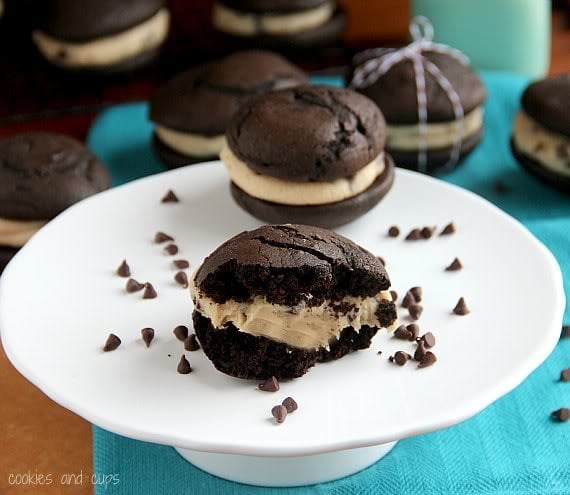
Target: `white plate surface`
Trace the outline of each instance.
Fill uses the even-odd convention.
[[[0,282],[0,326],[7,355],[21,373],[57,402],[99,426],[128,437],[202,451],[267,456],[291,456],[323,453],[384,443],[450,426],[472,416],[515,387],[548,356],[558,340],[564,303],[560,269],[550,252],[516,221],[473,193],[419,174],[398,170],[394,190],[372,212],[338,231],[385,258],[394,288],[402,295],[408,287],[422,285],[425,295],[421,329],[436,333],[438,364],[422,371],[410,362],[403,369],[389,363],[387,357],[397,350],[414,350],[412,345],[379,332],[369,350],[359,352],[332,363],[318,365],[300,379],[282,384],[280,392],[272,394],[256,391],[256,383],[230,378],[216,371],[202,352],[186,353],[195,371],[189,375],[178,375],[175,368],[184,348],[171,334],[177,324],[191,324],[192,305],[187,291],[174,284],[171,261],[151,239],[158,230],[174,235],[181,250],[177,258],[188,258],[194,269],[208,253],[233,234],[260,224],[234,205],[229,195],[227,178],[220,163],[210,163],[149,177],[101,194],[72,207],[46,226],[26,245],[7,268]],[[457,226],[458,234],[414,243],[385,237],[388,226],[397,223],[405,234],[412,226],[444,225],[452,219]],[[134,279],[153,282],[160,296],[154,300],[142,300],[141,294],[125,294],[125,280],[113,274],[123,257],[129,261]],[[290,394],[299,402],[299,410],[277,427],[270,417],[270,408]],[[123,344],[116,352],[102,353],[101,346],[111,331],[122,337]],[[473,313],[462,318],[450,313],[459,296],[465,297]],[[140,339],[140,329],[149,325],[156,330],[156,339],[148,350]],[[181,199],[179,204],[160,204],[160,198],[172,187]],[[450,273],[443,271],[456,255],[464,262],[464,271]]]

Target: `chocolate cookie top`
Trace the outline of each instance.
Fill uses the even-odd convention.
[[[0,217],[21,220],[36,220],[51,219],[69,206],[110,186],[110,180],[107,170],[97,158],[78,141],[68,136],[48,133],[30,133],[0,139]]]
[[[570,136],[570,73],[568,73],[538,81],[528,86],[524,92],[522,98],[522,107],[527,114],[542,125],[554,132],[562,134],[566,136]]]
[[[394,66],[371,85],[357,90],[369,97],[379,106],[389,124],[408,125],[418,123],[418,110],[416,80],[412,62],[406,59]],[[423,56],[438,67],[441,72],[448,80],[459,96],[465,115],[484,103],[486,95],[485,89],[479,77],[472,69],[449,55],[433,52],[423,52]],[[455,120],[455,116],[451,102],[445,91],[431,74],[426,71],[425,76],[427,103],[427,122],[446,122]],[[356,61],[358,65],[365,62],[366,58],[360,59],[356,56]]]
[[[45,13],[41,29],[55,38],[72,42],[79,42],[107,36],[126,30],[148,19],[158,12],[165,4],[165,0],[49,0],[43,8]]]
[[[229,122],[244,101],[254,96],[281,88],[307,83],[308,79],[305,73],[281,56],[271,52],[253,50],[240,52],[229,56],[216,63],[199,66],[179,75],[160,88],[150,101],[150,119],[156,123],[176,130],[207,135],[216,135],[223,134]]]
[[[264,226],[252,231],[243,232],[228,240],[207,257],[196,274],[196,285],[202,293],[220,303],[228,300],[247,301],[256,296],[264,296],[269,302],[294,306],[302,302],[311,305],[319,305],[326,299],[338,300],[348,295],[358,297],[374,296],[380,291],[390,288],[389,278],[381,262],[372,254],[346,238],[324,229],[300,225],[288,224]]]
[[[314,8],[326,3],[330,3],[335,0],[217,0],[221,3],[235,10],[254,13],[287,13]]]
[[[291,181],[329,181],[353,175],[376,158],[384,150],[385,136],[385,123],[382,114],[374,103],[367,98],[351,90],[316,86],[305,86],[276,92],[253,99],[242,107],[230,125],[226,134],[231,151],[252,169],[262,174]]]

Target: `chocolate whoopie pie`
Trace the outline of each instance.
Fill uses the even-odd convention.
[[[467,65],[448,54],[424,50],[422,60],[425,76],[425,101],[427,116],[424,141],[426,161],[425,171],[432,172],[446,165],[449,170],[457,164],[475,148],[480,141],[483,133],[483,106],[486,96],[485,88],[477,74]],[[397,166],[417,170],[419,166],[419,154],[422,140],[418,110],[418,97],[415,71],[411,61],[406,59],[397,63],[373,83],[363,85],[352,83],[356,90],[372,99],[382,111],[387,123],[386,150],[393,158]],[[426,63],[434,64],[448,81],[458,97],[464,114],[461,124],[461,146],[457,163],[451,163],[453,146],[458,136],[457,125],[453,106],[446,90],[426,68]],[[354,69],[361,67],[378,55],[377,51],[368,51],[356,56],[354,60]]]
[[[216,63],[199,66],[177,76],[160,88],[150,101],[150,118],[156,125],[153,141],[155,150],[162,160],[171,168],[209,160],[217,159],[225,141],[224,134],[231,119],[245,101],[254,96],[278,89],[308,83],[308,78],[304,72],[281,56],[272,52],[250,50],[236,53],[227,57]]]
[[[346,15],[343,9],[339,8],[334,0],[215,0],[213,11],[213,23],[215,28],[224,33],[245,42],[253,42],[257,46],[268,48],[300,48],[330,44],[340,37],[346,26]]]
[[[528,86],[522,97],[522,107],[515,119],[511,143],[511,147],[514,155],[523,168],[541,180],[565,192],[570,192],[570,73],[538,81]]]
[[[0,271],[33,234],[52,218],[71,205],[110,186],[110,179],[106,169],[97,158],[78,141],[68,136],[48,133],[28,133],[6,138],[0,138]]]
[[[192,278],[191,293],[195,309],[193,313],[194,329],[207,356],[219,371],[238,378],[263,380],[273,376],[280,380],[303,376],[314,363],[338,359],[350,352],[368,348],[372,339],[379,329],[393,326],[397,318],[396,309],[389,292],[390,281],[384,267],[378,258],[346,238],[320,228],[290,224],[266,226],[237,235],[224,243],[205,259]]]
[[[46,15],[39,29],[33,33],[33,39],[42,55],[51,63],[66,69],[108,72],[118,72],[133,69],[147,63],[156,56],[169,31],[170,15],[164,0],[49,0],[45,7]]]
[[[385,125],[382,114],[371,100],[350,90],[328,87],[305,86],[279,91],[258,97],[243,105],[227,130],[227,142],[221,154],[231,180],[231,192],[236,202],[253,216],[270,223],[301,223],[330,228],[347,223],[360,216],[377,204],[391,188],[394,178],[394,167],[390,158],[384,153]]]

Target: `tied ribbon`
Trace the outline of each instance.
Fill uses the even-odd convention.
[[[418,156],[418,167],[420,171],[427,172],[427,101],[425,73],[429,73],[444,91],[451,103],[455,118],[454,124],[455,136],[451,154],[445,168],[450,168],[458,162],[461,152],[464,111],[458,94],[437,66],[422,54],[426,51],[441,53],[451,56],[464,65],[469,65],[469,59],[460,51],[443,44],[433,42],[434,31],[431,23],[426,17],[418,16],[413,19],[410,25],[410,34],[413,42],[400,49],[386,49],[380,48],[367,50],[357,55],[355,59],[357,66],[350,86],[356,88],[365,88],[375,83],[395,65],[409,59],[413,65],[417,95],[419,139]]]

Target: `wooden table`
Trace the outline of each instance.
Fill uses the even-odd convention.
[[[71,494],[78,495],[92,493],[90,479],[92,472],[91,425],[54,403],[28,382],[11,366],[0,347],[0,455],[0,493],[4,495],[33,493],[52,494]],[[4,114],[4,126],[0,128],[0,134],[6,134],[32,129],[48,129],[56,131],[68,132],[73,129],[78,136],[83,136],[98,108],[96,102],[82,108],[68,109],[64,116],[55,116],[48,112],[25,120],[8,123]],[[570,30],[562,30],[565,20],[559,15],[555,15],[553,25],[551,74],[570,71]],[[141,83],[134,81],[129,82],[129,91],[127,95],[111,94],[115,100],[144,98],[155,84],[148,81]],[[12,485],[8,483],[15,480],[9,476],[18,474],[51,475],[52,484],[48,486],[32,485]],[[61,484],[61,477],[68,474],[78,475],[84,473],[81,485],[66,486]],[[0,111],[0,127],[3,118]],[[98,95],[91,95],[94,100]]]

